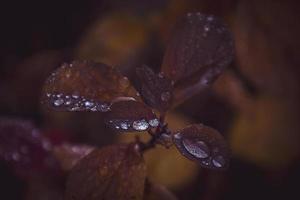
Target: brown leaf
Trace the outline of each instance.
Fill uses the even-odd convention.
[[[122,75],[114,68],[101,63],[96,63],[85,61],[75,61],[70,64],[64,64],[51,75],[46,82],[43,92],[42,101],[46,106],[57,110],[66,111],[93,111],[108,112],[113,101],[117,101],[120,99],[133,99],[137,98],[135,89],[131,85],[128,79]]]
[[[176,132],[173,137],[173,141],[180,152],[186,157],[200,164],[202,167],[212,169],[226,169],[229,164],[229,149],[226,142],[221,134],[216,130],[207,126],[200,124],[195,124],[187,127],[181,130]]]
[[[157,109],[160,111],[165,111],[170,107],[173,97],[173,88],[170,80],[163,75],[162,73],[158,74],[155,74],[152,69],[146,66],[142,66],[144,67],[138,68],[136,69],[136,73],[139,80],[139,85],[138,83],[139,90],[143,99],[145,103],[152,107]]]
[[[199,13],[189,13],[180,20],[178,21],[173,30],[164,58],[161,71],[169,78],[175,81],[175,99],[180,100],[189,98],[200,90],[206,87],[214,81],[231,61],[233,57],[233,42],[232,37],[227,28],[221,20],[213,16]]]
[[[93,200],[106,199],[123,200],[134,199],[139,200],[143,198],[146,170],[145,164],[141,155],[135,150],[134,145],[130,144],[131,145],[118,145],[108,146],[94,151],[84,158],[73,168],[67,181],[66,192],[66,200]]]
[[[112,128],[119,131],[144,131],[150,128],[154,128],[158,126],[159,125],[159,121],[156,116],[151,109],[147,106],[140,102],[134,101],[120,101],[115,103],[114,103],[111,108],[111,112],[108,113],[106,117],[106,124],[107,124]]]
[[[96,148],[86,145],[62,144],[62,145],[58,145],[54,147],[52,151],[57,160],[59,161],[62,168],[62,169],[67,171],[71,170],[78,161],[87,155]]]

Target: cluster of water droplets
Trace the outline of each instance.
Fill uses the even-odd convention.
[[[204,23],[203,28],[202,26],[203,30],[201,32],[203,37],[207,37],[210,31],[216,30],[217,32],[221,34],[222,33],[226,30],[225,29],[224,27],[214,27],[214,25],[211,25],[214,23],[215,19],[215,17],[211,15],[204,15],[200,13],[188,13],[187,16],[190,24],[197,23],[196,20],[200,21]]]
[[[147,121],[146,119],[137,120],[133,121],[127,120],[112,120],[108,122],[116,129],[126,131],[128,130],[143,131],[147,130],[149,128],[154,128],[158,126],[159,124],[159,120],[155,118]]]
[[[216,148],[212,150],[211,149],[210,147],[206,142],[196,138],[182,138],[181,132],[174,135],[174,139],[180,140],[182,145],[188,154],[191,155],[197,159],[204,165],[209,166],[207,167],[211,166],[215,168],[221,168],[225,166],[226,165],[226,161],[224,157],[223,156],[219,154],[218,149]]]
[[[91,111],[95,112],[98,111],[102,112],[106,112],[110,110],[110,104],[106,103],[102,103],[98,101],[97,102],[93,100],[89,100],[84,97],[80,96],[76,94],[70,95],[65,95],[61,93],[55,94],[53,94],[47,93],[47,97],[50,103],[55,107],[64,109],[68,111]]]

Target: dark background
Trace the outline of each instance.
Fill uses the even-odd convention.
[[[4,1],[0,8],[0,117],[14,117],[32,120],[48,136],[63,141],[73,141],[100,146],[112,143],[119,139],[101,123],[101,115],[92,113],[78,114],[45,112],[38,102],[43,83],[49,74],[62,63],[75,59],[89,59],[117,66],[125,73],[132,77],[132,69],[143,64],[159,69],[170,30],[177,18],[187,12],[201,12],[221,17],[230,27],[235,38],[236,54],[234,62],[210,90],[195,96],[177,108],[173,114],[175,124],[185,120],[201,122],[217,129],[224,134],[231,146],[233,155],[231,166],[227,172],[216,172],[196,168],[192,176],[183,172],[175,182],[168,176],[158,176],[161,181],[181,199],[291,199],[297,199],[300,175],[299,90],[300,29],[299,24],[300,14],[298,1],[194,0],[155,0],[151,1],[141,0],[112,0],[60,1],[56,0],[32,1]],[[4,162],[0,171],[0,199],[53,199],[53,195],[47,193],[30,183],[20,180]],[[169,173],[163,169],[158,174]]]

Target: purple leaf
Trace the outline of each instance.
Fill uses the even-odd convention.
[[[50,141],[45,138],[41,135],[39,131],[33,124],[28,121],[14,119],[10,119],[0,118],[0,158],[4,160],[13,165],[16,172],[22,175],[29,176],[38,171],[42,171],[51,169],[58,170],[57,162],[51,154],[52,145],[51,145]]]
[[[149,67],[145,66],[136,69],[136,73],[139,80],[138,89],[145,103],[149,105],[151,107],[156,109],[160,111],[166,111],[170,106],[172,102],[173,96],[173,87],[170,80],[163,75],[163,73],[157,74],[154,73]]]
[[[178,22],[173,29],[166,52],[164,57],[161,71],[169,78],[175,82],[175,101],[183,101],[195,94],[201,89],[205,88],[213,82],[231,62],[233,58],[234,50],[233,40],[231,34],[228,29],[221,20],[213,16],[199,13],[189,13],[180,20]]]

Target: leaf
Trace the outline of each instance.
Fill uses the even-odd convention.
[[[174,28],[164,57],[161,71],[169,78],[175,82],[176,91],[174,91],[176,101],[182,101],[190,97],[209,85],[219,76],[232,59],[234,50],[232,36],[227,28],[220,19],[210,15],[206,15],[199,13],[189,13],[180,20],[177,23]]]
[[[158,75],[153,72],[152,69],[146,66],[142,66],[144,67],[138,68],[136,69],[136,73],[139,80],[139,90],[142,97],[145,103],[152,107],[157,109],[160,111],[165,111],[170,107],[173,97],[173,87],[170,80],[163,75],[162,73],[158,74]]]
[[[214,169],[224,169],[228,168],[229,162],[229,149],[226,142],[223,137],[219,132],[214,129],[204,125],[200,124],[195,124],[187,127],[181,130],[176,132],[173,136],[173,141],[180,153],[191,160],[195,161],[205,168]]]
[[[176,191],[181,189],[184,185],[188,185],[194,183],[199,175],[199,170],[201,170],[197,164],[187,159],[179,153],[175,145],[166,150],[166,148],[158,144],[157,146],[144,154],[144,158],[147,166],[147,176],[150,180],[163,185],[170,189]],[[188,125],[193,123],[193,121],[185,116],[175,112],[171,111],[166,117],[165,121],[168,122],[168,127],[172,130],[177,130]],[[145,134],[134,133],[130,134],[117,134],[117,141],[120,143],[127,143],[135,140],[136,136],[139,136],[140,141],[147,142],[151,138],[150,134]],[[173,175],[176,174],[176,176]]]
[[[133,99],[138,98],[134,89],[127,78],[123,76],[114,68],[101,63],[96,63],[85,61],[75,61],[70,64],[64,64],[53,73],[48,79],[45,84],[42,96],[42,103],[48,107],[56,110],[67,111],[96,111],[105,112],[109,111],[111,105],[114,101],[118,101],[120,99]]]
[[[58,170],[57,164],[55,160],[52,156],[50,152],[52,145],[47,139],[43,137],[34,125],[28,121],[15,119],[0,118],[0,159],[4,160],[12,165],[17,173],[23,176],[29,176],[36,173],[38,171],[42,171],[50,169]]]
[[[61,166],[63,170],[67,171],[71,170],[78,161],[87,155],[96,148],[86,145],[79,145],[69,144],[65,143],[67,144],[63,144],[55,146],[52,151],[57,160],[59,161]]]
[[[119,131],[144,131],[150,128],[154,128],[158,126],[159,125],[159,121],[156,116],[151,109],[147,106],[140,102],[134,101],[121,101],[114,103],[111,108],[111,112],[108,113],[106,117],[106,124],[112,128]]]
[[[133,144],[128,145],[118,145],[108,146],[94,151],[84,158],[73,168],[67,181],[66,192],[66,200],[90,200],[109,199],[120,200],[135,199],[139,200],[143,197],[146,174],[146,166],[140,153],[136,151]]]

